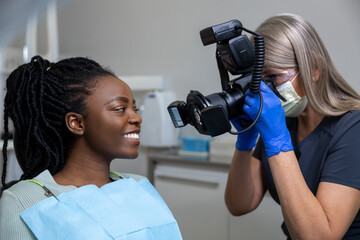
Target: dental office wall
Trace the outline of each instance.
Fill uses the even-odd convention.
[[[359,93],[360,83],[358,79],[358,57],[360,53],[360,17],[358,13],[360,9],[360,1],[356,0],[339,1],[335,0],[306,0],[300,1],[276,0],[184,0],[180,1],[170,0],[75,0],[69,1],[58,10],[59,40],[60,56],[86,56],[91,57],[114,70],[120,76],[139,75],[162,76],[165,81],[166,89],[175,92],[177,99],[184,100],[189,91],[193,89],[201,91],[205,95],[220,91],[221,87],[215,57],[215,44],[204,47],[200,41],[199,31],[209,26],[221,23],[233,19],[239,19],[247,29],[253,30],[267,18],[273,15],[286,12],[300,14],[311,22],[318,31],[329,51],[332,58],[340,72]],[[137,161],[114,162],[115,167],[125,171],[146,175],[146,152],[143,148]],[[47,49],[45,19],[38,26],[38,48],[40,54]],[[24,34],[19,34],[10,45],[17,47],[22,47],[24,40]],[[183,134],[198,135],[192,127],[188,126],[182,129]]]
[[[175,91],[177,99],[185,100],[188,93],[191,89],[200,90],[204,95],[220,91],[221,87],[215,57],[215,44],[204,47],[200,39],[199,31],[206,27],[224,22],[233,19],[239,19],[247,29],[253,30],[267,18],[273,15],[286,12],[300,14],[311,22],[318,31],[329,51],[338,69],[357,91],[360,92],[360,84],[357,70],[360,51],[360,17],[358,13],[360,9],[360,1],[356,0],[339,1],[335,0],[306,0],[300,1],[276,0],[194,0],[119,0],[78,0],[68,4],[58,13],[60,53],[64,55],[79,55],[92,57],[104,64],[109,66],[119,75],[162,75],[165,81],[167,89]],[[142,151],[137,161],[124,161],[116,164],[120,169],[123,165],[127,170],[141,174],[146,174],[146,167],[145,156]],[[188,126],[182,131],[196,135],[195,129]]]

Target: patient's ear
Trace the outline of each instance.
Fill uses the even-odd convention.
[[[72,112],[68,112],[65,117],[65,121],[68,129],[69,131],[76,135],[82,135],[84,134],[85,126],[84,121],[84,117],[80,114]]]

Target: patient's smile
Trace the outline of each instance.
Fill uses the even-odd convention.
[[[124,135],[125,138],[139,139],[139,134],[135,133],[132,133]]]

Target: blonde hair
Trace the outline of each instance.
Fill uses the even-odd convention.
[[[293,14],[281,14],[270,18],[260,25],[256,32],[263,36],[265,40],[265,62],[264,66],[283,69],[288,68],[297,67],[301,76],[309,103],[314,110],[318,113],[325,116],[334,116],[341,115],[351,110],[360,110],[360,96],[343,78],[336,69],[322,41],[313,26],[301,17]]]

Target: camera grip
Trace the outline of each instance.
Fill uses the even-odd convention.
[[[252,122],[251,120],[243,118],[240,118],[239,120],[240,126],[244,128],[244,129],[250,126]]]

